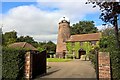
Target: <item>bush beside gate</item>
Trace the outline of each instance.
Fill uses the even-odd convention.
[[[23,78],[24,76],[23,72],[24,74],[24,60],[25,62],[24,58],[25,60],[24,56],[26,52],[26,50],[22,49],[17,49],[7,48],[3,48],[2,53],[2,62],[3,60],[2,65],[2,79],[19,79],[19,80]]]
[[[25,73],[24,75],[25,71],[25,55],[27,51],[28,50],[23,49],[19,49],[7,48],[3,48],[2,53],[2,62],[3,60],[2,65],[2,79],[4,80],[9,79],[16,80],[20,80],[25,78]],[[35,77],[38,75],[45,73],[46,73],[46,51],[44,51],[40,53],[33,53],[30,51],[32,55],[32,61],[29,63],[33,64],[31,65],[32,71],[32,76]]]

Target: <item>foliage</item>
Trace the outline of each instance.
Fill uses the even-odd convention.
[[[108,51],[107,48],[108,50],[109,46],[111,46],[109,41],[110,39],[113,40],[115,39],[115,35],[113,34],[115,34],[113,28],[106,28],[102,30],[102,38],[100,40],[100,44],[99,42],[100,47],[100,51]],[[111,40],[111,42],[112,42],[112,41]]]
[[[92,44],[91,46],[90,42],[84,42],[83,44],[83,48],[86,52],[86,55],[85,60],[87,56],[88,58],[90,54],[90,52],[92,49]]]
[[[120,62],[120,48],[117,48],[116,41],[114,37],[110,37],[108,41],[109,43],[109,47],[107,49],[109,53],[110,51],[111,62],[112,72],[112,76],[114,79],[112,80],[117,80],[115,79],[119,80],[120,78],[120,72],[119,74],[120,70],[120,64],[119,66]]]
[[[120,62],[120,48],[117,48],[115,42],[116,44],[116,41],[114,37],[112,35],[111,38],[110,36],[108,40],[107,40],[109,44],[108,48],[105,50],[108,51],[110,54],[111,62],[112,72],[112,76],[114,79],[112,80],[117,80],[114,78],[118,78],[116,79],[119,80],[120,78],[120,72],[119,74],[120,70],[120,64],[119,66]]]
[[[56,44],[51,41],[48,41],[46,45],[44,47],[46,48],[47,52],[53,51],[56,52]]]
[[[16,40],[19,42],[25,42],[30,43],[34,42],[34,41],[33,37],[27,36],[23,37],[25,36],[21,36]]]
[[[86,3],[91,3],[95,5],[93,7],[99,6],[99,7],[101,11],[100,19],[101,19],[106,23],[110,23],[114,26],[115,32],[116,44],[117,46],[116,47],[120,48],[119,34],[118,31],[119,33],[118,24],[118,16],[120,13],[120,9],[119,11],[120,7],[120,3],[118,2],[114,2],[116,1],[112,0],[112,2],[108,2],[110,1],[107,2],[106,0],[99,1],[97,0],[92,1],[90,0]]]
[[[84,42],[83,44],[83,48],[86,52],[86,54],[89,54],[90,50],[91,52],[92,47],[90,43],[91,42]]]
[[[96,70],[97,66],[97,55],[99,51],[99,46],[97,46],[98,44],[97,42],[96,47],[93,47],[95,48],[90,51],[89,58],[93,65]]]
[[[6,46],[12,43],[19,42],[26,42],[32,45],[36,48],[38,48],[39,52],[40,51],[46,50],[48,52],[52,51],[56,52],[56,43],[55,45],[52,41],[44,42],[37,42],[32,38],[34,37],[28,36],[23,36],[17,37],[17,32],[15,31],[10,31],[12,32],[7,32],[4,34],[0,33],[3,35],[1,36],[0,37],[2,37],[2,45],[5,46]],[[1,30],[1,32],[2,32],[2,31]]]
[[[99,42],[97,42],[95,46],[93,46],[89,43],[91,42],[81,42],[83,43],[80,47],[80,42],[75,42],[75,45],[74,46],[70,45],[73,43],[71,42],[67,42],[66,48],[67,46],[68,53],[72,54],[72,50],[74,49],[75,51],[75,55],[77,59],[78,57],[78,52],[80,48],[81,48],[86,51],[86,56],[88,56],[89,58],[90,52],[91,50],[99,48]]]
[[[71,42],[67,42],[66,45],[67,51],[68,49],[68,54],[72,54],[72,46]]]
[[[45,49],[41,47],[39,47],[36,49],[40,52],[44,51]]]
[[[21,36],[17,38],[17,42],[26,42],[31,44],[35,47],[37,48],[38,47],[38,43],[35,41],[34,41],[33,37],[27,36]]]
[[[112,80],[119,80],[120,78],[120,49],[116,49],[114,50],[110,50],[111,52],[110,51],[111,56],[110,54],[111,57],[111,61],[112,65],[111,63],[112,67],[112,75],[114,79]]]
[[[2,29],[0,27],[0,47],[2,44]]]
[[[93,21],[79,21],[79,23],[73,24],[71,27],[71,34],[83,34],[92,33],[96,33],[98,31],[97,26],[96,28]]]
[[[93,8],[97,6],[95,5],[98,5],[101,11],[101,13],[100,18],[105,22],[110,22],[112,25],[114,22],[114,18],[117,14],[117,17],[120,12],[119,7],[120,9],[119,2],[110,1],[112,2],[108,1],[108,2],[105,0],[100,1],[96,0],[92,1],[88,0],[90,1],[87,3],[91,3],[90,2],[94,4]]]
[[[100,43],[98,44],[100,44],[100,48],[107,48],[109,44],[108,39],[108,37],[103,37],[100,39]]]
[[[5,47],[7,48],[3,48],[2,53],[3,60],[1,61],[3,61],[2,68],[2,78],[5,79],[13,79],[18,80],[19,78],[19,80],[23,78],[24,76],[24,60],[25,62],[24,57],[26,50],[20,49],[18,49],[20,50],[11,48]]]
[[[72,60],[73,59],[68,59],[56,58],[47,58],[47,62],[67,62]]]
[[[17,38],[17,32],[15,31],[10,31],[12,32],[7,32],[4,34],[2,36],[3,40],[2,38],[3,45],[6,45],[16,42]]]
[[[103,29],[102,35],[103,33],[103,38],[101,38],[100,43],[100,49],[101,47],[100,51],[106,51],[110,53],[111,63],[112,67],[111,65],[112,69],[112,77],[116,80],[115,78],[117,78],[117,80],[119,80],[120,78],[120,72],[119,74],[120,70],[120,64],[119,66],[120,62],[120,50],[118,47],[117,49],[115,34],[112,28],[108,28],[104,30]]]
[[[78,52],[80,48],[80,42],[75,42],[75,46],[74,47],[76,58],[78,58],[79,57]]]
[[[89,58],[92,63],[93,64],[95,69],[96,69],[96,64],[97,60],[96,59],[95,52],[94,51],[90,51],[94,53],[95,54],[90,53]]]

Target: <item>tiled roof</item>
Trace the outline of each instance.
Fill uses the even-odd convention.
[[[8,47],[15,48],[23,48],[33,50],[37,50],[35,47],[30,44],[26,42],[18,42],[8,45]]]
[[[101,34],[99,33],[92,33],[90,34],[83,34],[75,35],[71,35],[69,39],[68,38],[67,42],[71,42],[84,41],[93,41],[100,40]]]

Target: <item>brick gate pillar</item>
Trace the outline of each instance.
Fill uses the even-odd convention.
[[[30,51],[29,53],[28,51],[25,55],[25,78],[29,80],[30,79],[32,78],[32,66],[31,68],[32,61],[31,63],[32,60],[30,59],[32,59]]]
[[[102,79],[104,78],[108,80],[111,80],[111,73],[110,69],[111,71],[110,66],[110,57],[108,52],[99,52],[98,55],[98,65],[99,69],[98,67],[99,71],[99,78]]]

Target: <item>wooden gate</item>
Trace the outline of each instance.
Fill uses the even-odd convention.
[[[46,73],[46,51],[44,51],[40,53],[36,53],[32,54],[32,78],[34,78],[39,75],[42,74]]]
[[[41,53],[37,51],[30,51],[26,53],[25,64],[25,77],[28,79],[34,78],[39,75],[46,73],[46,51],[41,52]]]

